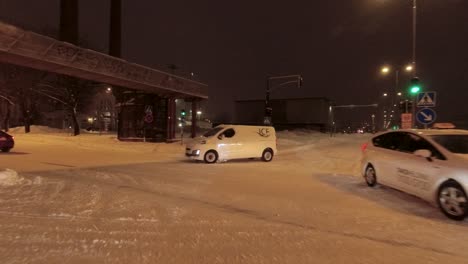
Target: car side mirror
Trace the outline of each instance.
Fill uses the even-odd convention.
[[[224,134],[220,134],[218,137],[219,140],[223,140],[224,138]]]
[[[425,158],[429,161],[432,161],[432,152],[430,150],[424,149],[419,149],[421,150],[417,150],[414,152],[414,156],[415,155],[419,157]]]

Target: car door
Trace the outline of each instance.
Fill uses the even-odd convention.
[[[238,136],[236,136],[236,132],[234,128],[228,128],[218,135],[218,147],[220,158],[221,159],[234,159],[239,157],[240,153],[240,146],[238,140]]]
[[[440,173],[441,169],[445,166],[444,163],[446,163],[445,158],[432,144],[422,137],[413,133],[405,133],[401,143],[398,149],[398,160],[396,164],[397,173],[396,177],[397,181],[396,182],[397,188],[401,190],[423,198],[430,196],[431,188]],[[428,159],[414,154],[415,151],[424,149],[428,150],[432,153],[432,157]]]
[[[401,140],[402,134],[401,132],[391,132],[384,134],[377,137],[372,140],[374,148],[369,151],[370,163],[374,165],[379,182],[385,185],[388,185],[395,188],[396,181],[395,177],[396,173],[396,162],[395,155],[399,155],[397,149],[399,144]]]

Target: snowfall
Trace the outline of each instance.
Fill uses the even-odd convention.
[[[15,136],[16,146],[10,153],[0,153],[0,264],[15,263],[468,263],[467,222],[454,222],[445,218],[438,209],[419,199],[386,187],[369,188],[363,181],[360,172],[360,146],[371,137],[367,134],[339,134],[333,137],[322,133],[306,131],[278,131],[278,154],[270,164],[257,160],[242,160],[222,162],[210,165],[189,160],[184,157],[185,146],[179,142],[169,143],[119,142],[113,134],[83,134],[75,138],[65,132],[34,126],[31,134],[25,134],[20,127],[9,131]]]

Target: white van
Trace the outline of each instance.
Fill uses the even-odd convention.
[[[264,161],[268,162],[272,160],[274,155],[277,154],[275,128],[268,126],[252,126],[230,125],[220,125],[207,132],[202,136],[193,140],[193,142],[187,144],[186,149],[186,156],[196,160],[203,160],[207,163],[214,163],[220,160],[225,160],[245,158],[260,158]]]

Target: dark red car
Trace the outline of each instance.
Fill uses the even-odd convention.
[[[9,152],[14,146],[14,137],[2,131],[0,131],[0,150],[3,152]]]

